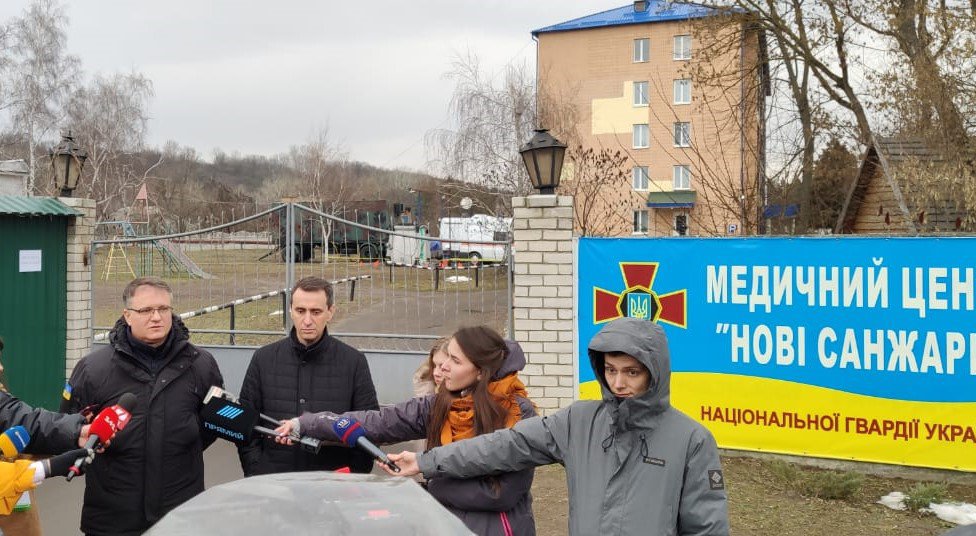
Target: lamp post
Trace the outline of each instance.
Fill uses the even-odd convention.
[[[69,130],[64,130],[62,134],[62,139],[60,143],[49,151],[52,173],[55,184],[61,197],[70,197],[73,191],[77,186],[84,164],[88,157],[87,152],[79,147],[75,142]]]
[[[539,194],[550,195],[555,193],[555,189],[559,184],[560,176],[566,149],[566,145],[549,134],[547,129],[537,129],[535,135],[519,150],[529,175],[533,187],[539,190]]]

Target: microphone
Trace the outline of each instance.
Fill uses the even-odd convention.
[[[204,399],[204,405],[200,413],[204,428],[236,444],[247,444],[252,438],[254,433],[258,433],[268,437],[274,438],[278,437],[273,428],[260,425],[258,421],[263,421],[276,427],[280,424],[278,420],[258,412],[251,407],[240,403],[237,397],[217,386],[212,386]],[[317,454],[321,447],[321,442],[313,438],[301,438],[295,437],[293,444],[308,452]]]
[[[30,442],[30,436],[24,426],[15,426],[0,434],[0,453],[3,457],[10,458],[14,458],[20,454],[27,446]]]
[[[115,405],[105,408],[96,416],[91,425],[89,438],[84,449],[92,450],[98,448],[107,443],[120,431],[127,425],[131,418],[131,412],[137,401],[136,395],[129,393],[124,393]],[[81,474],[85,466],[92,462],[93,456],[79,456],[70,467],[66,478],[69,482],[73,477]]]
[[[366,431],[357,420],[349,417],[340,417],[333,421],[333,430],[342,443],[350,447],[358,447],[370,454],[371,456],[388,467],[395,472],[400,472],[400,468],[381,450],[367,438],[365,436]]]

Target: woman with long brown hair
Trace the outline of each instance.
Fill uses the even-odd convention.
[[[510,427],[522,419],[534,416],[536,411],[516,373],[525,366],[524,354],[516,342],[506,341],[491,328],[478,326],[459,329],[449,340],[447,346],[448,359],[440,366],[445,378],[436,393],[372,411],[350,412],[342,415],[359,420],[371,442],[384,444],[426,438],[428,449]],[[530,470],[473,479],[436,478],[428,481],[428,491],[478,535],[535,535],[530,490],[534,473]],[[337,441],[331,424],[337,415],[317,412],[287,421],[277,430],[280,442],[290,443],[289,435],[296,434]]]

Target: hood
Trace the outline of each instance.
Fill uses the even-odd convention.
[[[596,378],[599,382],[604,400],[617,406],[616,427],[624,429],[650,426],[655,416],[659,415],[670,407],[670,357],[666,335],[658,324],[637,318],[624,317],[607,323],[591,340],[588,349],[591,364]],[[604,376],[604,355],[608,352],[620,352],[632,356],[645,366],[651,372],[651,380],[648,390],[639,396],[619,401],[613,394],[608,385]]]
[[[504,377],[522,370],[526,364],[526,357],[519,343],[511,340],[504,340],[508,350],[506,358],[500,368],[492,375],[492,380],[498,380]]]

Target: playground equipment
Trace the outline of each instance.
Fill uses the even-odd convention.
[[[162,275],[171,276],[184,274],[192,278],[212,279],[212,275],[206,272],[183,251],[178,244],[168,239],[162,238],[130,242],[113,242],[110,247],[102,279],[107,281],[113,275],[119,273],[129,275],[133,277],[151,275],[157,272],[156,267],[157,255],[160,260]],[[136,203],[143,201],[144,221],[121,220],[97,222],[95,226],[115,226],[115,239],[142,239],[136,232],[134,224],[149,224],[148,192],[144,183],[136,197]],[[139,260],[136,264],[138,270],[134,270],[127,251],[131,248],[136,248]],[[121,267],[124,261],[125,267]]]
[[[108,281],[113,275],[121,273],[137,277],[156,273],[157,258],[161,261],[162,275],[171,276],[184,274],[190,277],[209,279],[214,278],[198,265],[175,243],[168,239],[153,239],[149,240],[129,243],[113,242],[110,247],[106,264],[101,278]],[[95,226],[117,226],[119,231],[114,237],[125,239],[136,239],[140,238],[129,220],[97,222]],[[136,248],[138,262],[134,265],[139,269],[134,269],[127,251]]]

